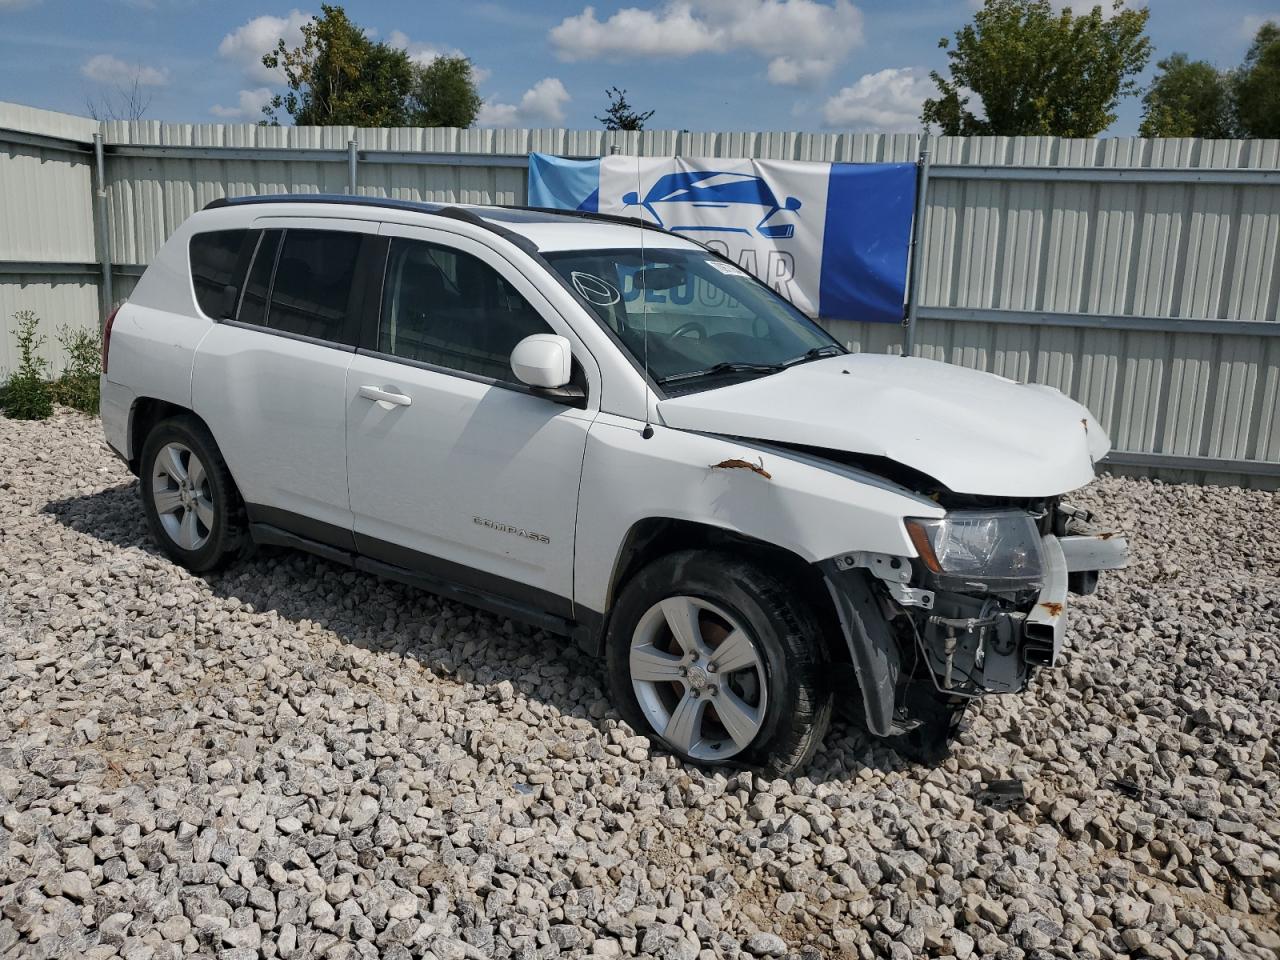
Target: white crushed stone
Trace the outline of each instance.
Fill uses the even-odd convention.
[[[241,958],[728,957],[1040,957],[1269,958],[1280,949],[1280,495],[1104,477],[1077,498],[1130,535],[1136,564],[1075,603],[1066,666],[1041,673],[1026,695],[983,701],[953,757],[934,770],[910,765],[851,726],[838,722],[808,772],[791,782],[703,772],[677,763],[616,722],[597,666],[559,638],[297,553],[260,554],[220,575],[196,578],[161,557],[148,541],[134,480],[104,447],[98,422],[63,410],[47,423],[0,422],[0,957],[174,958],[191,954]],[[981,785],[1011,776],[1025,781],[1028,802],[1005,810],[982,798]]]

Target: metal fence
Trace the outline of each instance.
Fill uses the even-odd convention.
[[[1174,478],[1280,487],[1280,141],[924,137],[912,135],[515,130],[288,128],[217,124],[105,123],[0,103],[0,311],[8,332],[0,346],[0,378],[12,363],[12,312],[32,308],[51,330],[60,323],[89,326],[99,321],[107,300],[121,301],[168,234],[191,213],[219,196],[273,192],[337,192],[463,203],[522,203],[526,200],[527,154],[532,151],[583,157],[610,153],[738,157],[857,162],[913,162],[923,149],[932,156],[922,233],[915,353],[1057,387],[1086,404],[1114,438],[1113,465]],[[828,328],[855,350],[901,351],[904,330],[894,325],[831,322]],[[59,364],[56,344],[48,344],[48,357]]]

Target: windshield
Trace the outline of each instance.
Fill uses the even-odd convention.
[[[647,363],[651,377],[670,392],[706,389],[749,377],[769,374],[795,363],[845,351],[821,327],[747,273],[707,251],[690,249],[646,249],[643,271],[640,251],[634,249],[549,252],[544,256],[618,338],[640,366],[645,363],[647,325]]]

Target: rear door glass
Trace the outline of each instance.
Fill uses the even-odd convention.
[[[266,230],[261,233],[246,283],[237,319],[245,323],[263,326],[265,322],[273,272],[283,230]]]
[[[349,306],[362,238],[360,233],[323,230],[289,229],[285,231],[276,266],[265,325],[273,330],[333,342],[350,342]]]

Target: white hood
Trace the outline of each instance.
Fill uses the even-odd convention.
[[[661,401],[657,407],[664,423],[675,428],[884,457],[933,477],[956,493],[1018,498],[1052,496],[1086,485],[1094,477],[1094,464],[1111,448],[1108,437],[1086,409],[1051,387],[1017,383],[995,375],[932,360],[875,354],[856,354],[823,359],[738,384]]]

